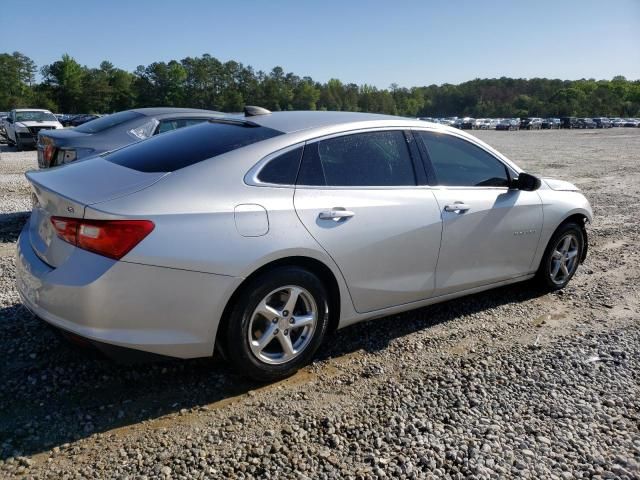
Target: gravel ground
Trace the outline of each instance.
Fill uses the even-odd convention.
[[[442,478],[640,478],[640,324],[638,282],[640,275],[640,130],[614,129],[589,131],[477,132],[479,136],[532,172],[574,181],[585,193],[594,207],[589,256],[565,291],[546,295],[527,282],[343,329],[324,345],[315,363],[287,380],[266,386],[250,383],[232,373],[220,360],[173,361],[140,366],[121,366],[62,342],[22,307],[14,287],[14,244],[31,202],[22,172],[37,165],[34,152],[16,153],[2,146],[0,162],[0,477],[69,478]]]

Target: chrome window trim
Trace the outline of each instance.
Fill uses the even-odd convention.
[[[249,186],[279,188],[295,188],[296,184],[279,184],[264,182],[260,181],[258,177],[261,171],[270,161],[279,156],[297,148],[306,146],[304,141],[293,144],[271,153],[259,160],[244,176],[244,183]]]

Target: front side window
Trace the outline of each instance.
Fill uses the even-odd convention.
[[[391,131],[369,132],[340,136],[308,144],[305,148],[302,168],[298,180],[299,185],[339,186],[409,186],[416,185],[414,170],[406,139],[402,130]]]
[[[418,132],[426,147],[436,178],[437,184],[446,186],[481,187],[508,187],[509,179],[505,165],[487,152],[467,141],[451,135],[427,132]]]

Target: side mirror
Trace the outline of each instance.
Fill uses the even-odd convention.
[[[9,117],[7,117],[6,120],[8,123],[13,123],[13,120]]]
[[[513,180],[513,187],[519,190],[528,191],[534,191],[540,188],[541,184],[541,180],[537,177],[533,175],[529,174],[525,172],[521,172],[517,178]]]

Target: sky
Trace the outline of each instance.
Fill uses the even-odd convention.
[[[406,87],[462,82],[476,78],[510,77],[525,78],[541,77],[569,79],[589,78],[608,79],[621,74],[630,79],[640,79],[640,0],[552,0],[516,1],[494,0],[414,1],[306,0],[232,1],[182,0],[31,0],[20,8],[0,8],[0,52],[21,51],[41,66],[54,62],[66,52],[83,65],[96,68],[102,60],[108,60],[118,67],[132,71],[138,66],[208,53],[222,61],[234,60],[264,71],[280,65],[285,71],[323,82],[335,77],[346,83],[369,84],[385,89],[393,83]]]

